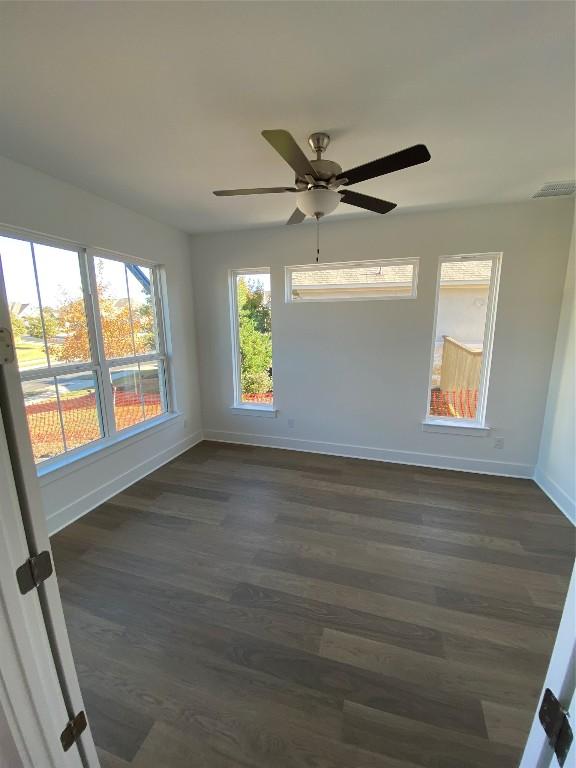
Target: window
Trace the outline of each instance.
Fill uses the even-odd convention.
[[[231,312],[232,326],[234,391],[234,406],[271,409],[273,404],[271,307],[270,270],[261,269],[235,270],[230,273]]]
[[[501,254],[481,254],[468,256],[447,257],[440,260],[438,280],[435,327],[433,338],[430,383],[427,416],[428,421],[439,420],[484,425],[486,402],[497,298]]]
[[[318,264],[286,267],[286,302],[292,302],[416,298],[417,288],[418,259],[404,259],[402,260],[388,260]]]
[[[125,262],[69,246],[60,246],[0,235],[0,257],[5,293],[3,299],[8,304],[34,457],[37,463],[49,464],[58,457],[74,453],[92,443],[106,444],[127,428],[167,413],[166,358],[158,283],[158,267]]]

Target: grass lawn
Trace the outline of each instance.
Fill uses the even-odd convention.
[[[46,366],[46,359],[43,342],[26,342],[19,340],[16,343],[16,352],[19,366],[22,368],[26,368]]]

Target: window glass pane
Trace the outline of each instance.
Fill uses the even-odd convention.
[[[136,354],[144,354],[157,351],[157,339],[154,308],[152,277],[152,269],[131,264],[127,265],[128,285]]]
[[[22,383],[26,412],[34,457],[37,462],[62,454],[65,450],[57,399],[55,381],[53,377],[30,381],[26,381]]]
[[[98,412],[96,389],[96,380],[93,372],[89,371],[65,375],[57,377],[58,391],[66,445],[66,449],[69,451],[87,444],[102,437],[101,427]]]
[[[381,262],[368,262],[349,265],[344,264],[324,265],[305,269],[290,268],[291,292],[290,297],[291,301],[310,301],[409,297],[415,295],[415,281],[416,271],[414,263],[392,263],[383,261]]]
[[[441,266],[434,349],[429,412],[431,416],[449,417],[457,419],[475,419],[478,407],[480,380],[485,344],[485,333],[493,260],[467,260],[444,261]]]
[[[33,368],[46,367],[48,363],[40,314],[39,303],[30,242],[4,237],[0,237],[0,255],[4,277],[19,370],[28,370]]]
[[[163,392],[163,373],[161,365],[157,360],[140,364],[141,382],[143,396],[145,416],[146,419],[153,418],[161,414],[165,411]]]
[[[273,404],[271,310],[270,275],[267,271],[256,274],[236,274],[236,289],[238,320],[238,338],[240,371],[241,403]]]
[[[110,376],[113,390],[115,423],[118,431],[141,422],[145,419],[139,367],[137,363],[118,367],[110,368]]]
[[[131,356],[135,354],[125,265],[121,262],[96,256],[95,261],[96,278],[100,312],[102,333],[105,352],[107,359]]]
[[[50,364],[86,362],[91,360],[85,305],[78,256],[77,252],[48,246],[35,244],[34,253],[42,306],[42,310],[50,360]]]

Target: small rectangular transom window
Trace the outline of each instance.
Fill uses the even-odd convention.
[[[417,288],[418,258],[395,260],[381,260],[318,264],[286,267],[286,302],[363,300],[382,299],[416,298]]]

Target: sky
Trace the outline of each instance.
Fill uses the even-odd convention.
[[[250,285],[260,284],[264,291],[270,291],[270,273],[257,273],[259,274],[245,275],[243,276],[246,281]]]
[[[82,296],[81,281],[77,251],[36,244],[34,250],[43,306],[57,307],[65,297],[74,299]],[[38,299],[31,252],[30,242],[0,236],[0,255],[9,304],[19,303],[31,305],[28,310],[38,308]],[[114,298],[125,298],[127,294],[125,273],[123,263],[107,259],[97,259],[97,265],[101,261],[104,281],[110,286],[110,292]],[[128,277],[131,299],[135,304],[142,303],[145,299],[142,288],[130,273]]]

